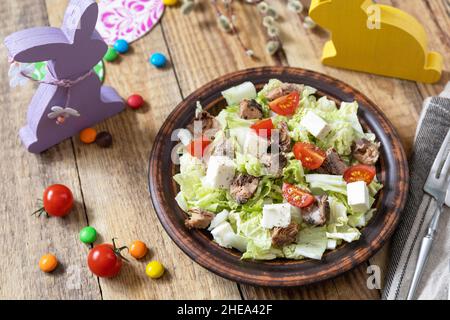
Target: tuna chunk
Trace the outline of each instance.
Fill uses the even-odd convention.
[[[259,182],[259,178],[246,174],[241,173],[234,178],[232,183],[230,187],[230,194],[239,204],[243,204],[247,203],[249,199],[253,196],[256,191],[258,187]]]
[[[289,131],[287,123],[283,121],[282,120],[279,124],[279,146],[281,151],[287,153],[291,151],[291,139],[289,135]]]
[[[324,196],[318,197],[317,202],[313,204],[306,208],[302,208],[301,213],[304,221],[310,225],[319,226],[324,225],[329,217],[330,213],[330,209],[328,201],[328,196]]]
[[[207,228],[214,217],[214,213],[198,208],[193,208],[188,211],[191,215],[188,219],[185,220],[185,226],[189,229],[195,228],[198,229],[203,229]]]
[[[337,152],[332,148],[331,148],[326,151],[326,158],[323,163],[321,167],[316,170],[318,173],[336,175],[343,175],[345,171],[346,171],[348,167],[346,163],[342,160]]]
[[[353,158],[363,164],[370,165],[375,165],[379,157],[379,153],[380,143],[374,143],[364,138],[359,140],[353,145],[352,150],[352,154]]]
[[[262,108],[255,100],[251,99],[252,100],[245,99],[241,101],[240,106],[240,117],[244,119],[262,119],[263,115]]]
[[[287,95],[293,91],[297,91],[301,94],[303,90],[304,86],[302,85],[290,83],[283,83],[281,86],[273,89],[267,93],[266,97],[268,101],[272,101],[280,97]]]
[[[194,120],[194,121],[187,126],[187,129],[196,137],[203,135],[209,138],[213,137],[220,129],[220,123],[210,113],[206,111],[202,111]],[[195,132],[195,130],[200,130],[201,128],[201,132]]]
[[[275,154],[269,153],[265,153],[267,154],[262,155],[260,159],[261,163],[267,168],[269,174],[275,177],[279,177],[282,175],[283,169],[287,164],[287,160],[285,156],[281,153]]]
[[[297,223],[293,222],[291,222],[288,226],[284,228],[278,227],[274,228],[272,232],[272,245],[276,247],[282,247],[286,245],[288,245],[294,242],[295,242],[297,235],[299,231],[299,227]]]

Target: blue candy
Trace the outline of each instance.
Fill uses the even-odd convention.
[[[122,39],[118,39],[114,44],[114,49],[118,52],[122,54],[126,53],[129,49],[129,45],[127,41]]]
[[[150,58],[150,63],[154,66],[158,68],[161,68],[165,66],[167,61],[166,57],[161,53],[153,53]]]

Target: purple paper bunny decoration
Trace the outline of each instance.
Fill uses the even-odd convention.
[[[39,153],[78,133],[83,129],[95,125],[103,120],[116,114],[125,108],[124,102],[113,88],[102,85],[99,79],[92,69],[103,57],[107,50],[107,45],[95,29],[98,12],[97,2],[90,0],[71,0],[65,14],[62,28],[46,27],[38,27],[17,32],[5,38],[5,44],[13,60],[22,63],[30,63],[42,61],[48,61],[48,72],[45,78],[38,88],[29,106],[27,117],[27,125],[21,129],[19,134],[23,143],[30,152]]]

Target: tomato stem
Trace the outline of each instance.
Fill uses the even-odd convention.
[[[44,207],[42,207],[32,213],[32,217],[33,215],[37,215],[39,218],[44,212],[48,218],[49,217],[48,213],[45,211]]]
[[[121,253],[124,249],[127,249],[129,252],[129,248],[127,246],[117,247],[115,242],[116,238],[112,238],[113,248],[113,250],[117,256],[126,261],[129,262],[129,260],[124,257]]]

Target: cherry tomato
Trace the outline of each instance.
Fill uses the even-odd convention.
[[[55,270],[58,264],[58,261],[56,257],[52,254],[45,254],[40,258],[39,265],[40,269],[44,272],[51,272]]]
[[[269,140],[271,136],[271,130],[275,129],[273,124],[272,119],[268,118],[270,119],[264,119],[260,121],[257,122],[250,127],[255,130],[258,135],[262,137],[267,137]]]
[[[147,253],[148,251],[148,249],[145,243],[141,241],[137,240],[131,244],[129,252],[134,258],[139,259],[143,258]]]
[[[343,176],[344,180],[348,183],[359,181],[364,181],[367,185],[371,183],[374,178],[376,174],[376,167],[372,166],[360,164],[359,165],[355,165],[349,168],[345,171]]]
[[[303,166],[308,169],[313,170],[319,168],[323,163],[326,157],[325,152],[313,144],[301,142],[297,142],[293,147],[293,151],[295,158],[301,161]]]
[[[106,243],[98,245],[91,249],[88,255],[88,266],[92,273],[99,277],[106,277],[108,278],[116,276],[120,272],[122,265],[122,260],[126,260],[120,253],[125,247],[117,248],[113,239],[113,244]]]
[[[300,101],[300,97],[299,92],[295,91],[293,91],[287,95],[283,96],[272,101],[269,104],[270,109],[276,113],[280,115],[288,116],[294,114],[298,106]]]
[[[193,156],[197,157],[198,158],[202,158],[206,149],[211,142],[210,140],[205,137],[202,136],[201,138],[198,138],[192,141],[187,147],[188,152]]]
[[[284,198],[292,205],[300,208],[304,208],[309,206],[314,203],[315,199],[314,196],[307,192],[293,185],[287,183],[283,183],[282,191],[283,195]]]
[[[70,211],[73,206],[74,199],[71,190],[67,187],[63,185],[59,184],[55,184],[48,187],[44,190],[43,197],[43,207],[42,207],[33,213],[34,214],[40,215],[45,212],[48,215],[58,217],[62,217],[68,215]]]

